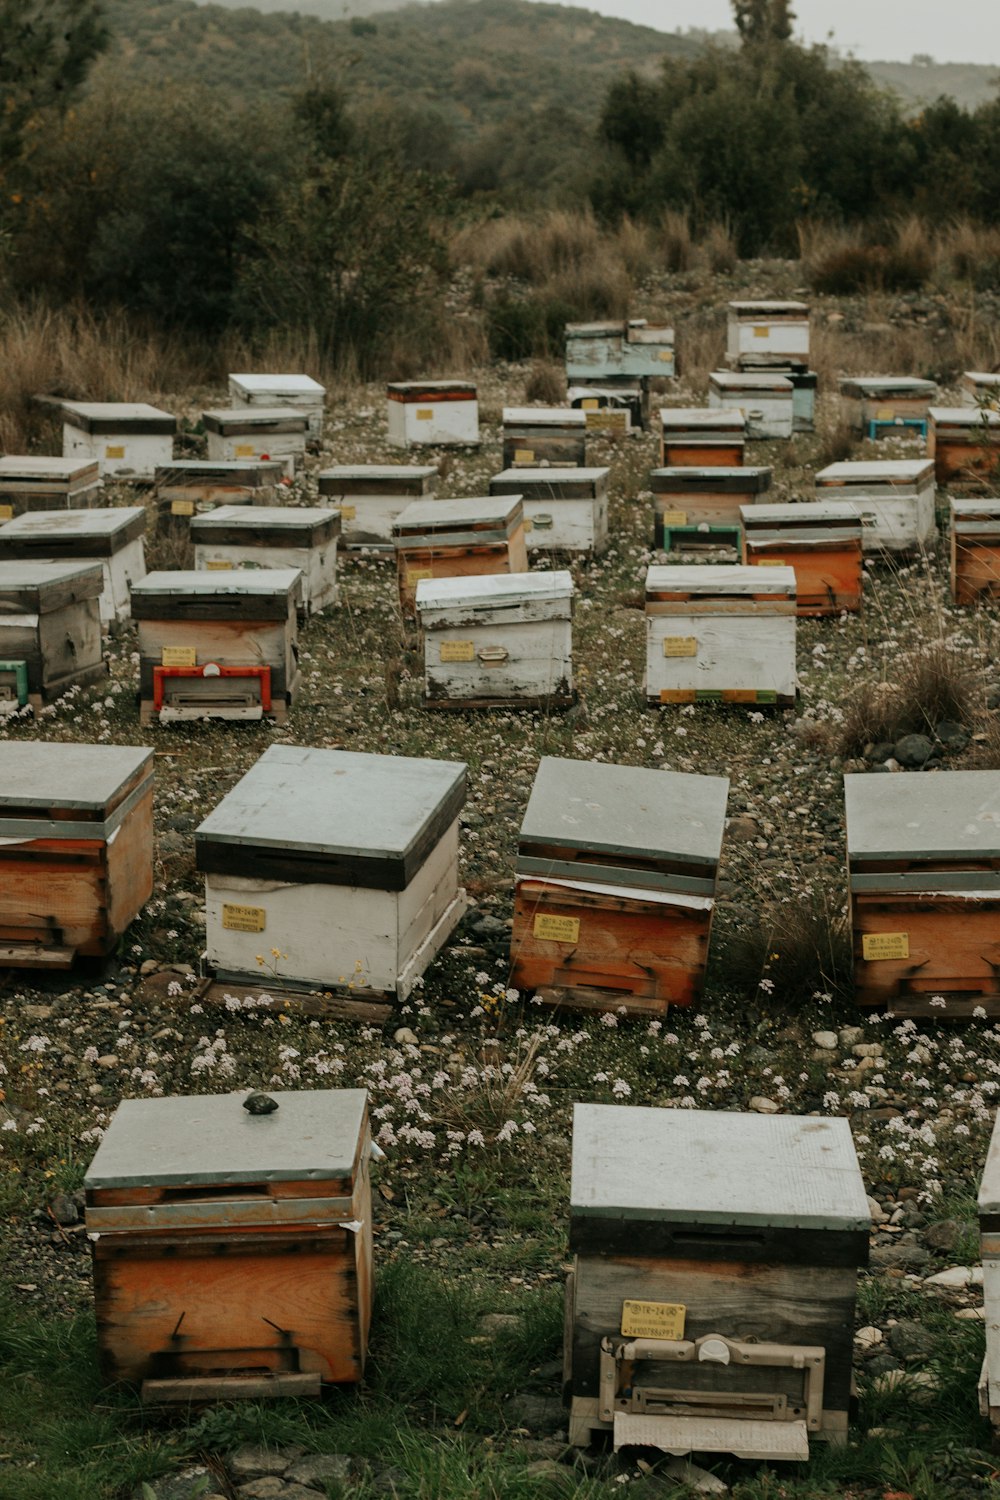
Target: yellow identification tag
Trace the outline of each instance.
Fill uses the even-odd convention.
[[[420,569],[408,569],[406,572],[406,580],[408,585],[414,585],[422,580],[434,578],[433,570],[429,568],[424,568]]]
[[[760,325],[753,328],[753,336],[756,338],[767,338],[770,333],[770,329],[768,325]]]
[[[524,449],[516,449],[514,455],[515,463],[529,463],[533,462],[535,457],[534,450]]]
[[[4,522],[13,519],[13,506],[9,504],[0,505],[0,522]]]
[[[621,1334],[628,1337],[655,1338],[667,1340],[680,1340],[684,1336],[686,1305],[633,1300],[624,1300],[622,1305]]]
[[[124,445],[106,445],[105,452],[105,458],[109,460],[121,460],[125,458],[125,449]]]
[[[601,407],[599,401],[595,398],[584,398],[581,403],[581,409],[588,411],[598,410]]]
[[[668,658],[695,657],[697,653],[697,639],[693,637],[669,636],[663,639],[663,655]]]
[[[440,646],[440,661],[445,662],[472,662],[475,658],[475,650],[473,641],[443,641]]]
[[[863,959],[867,961],[909,959],[909,941],[907,933],[877,933],[862,935]]]
[[[171,667],[193,667],[197,665],[197,653],[195,647],[177,647],[163,646],[161,654],[161,665]]]
[[[751,559],[753,565],[769,567],[783,567],[787,565],[784,560],[756,556]]]
[[[211,559],[205,561],[205,566],[206,570],[216,571],[221,570],[231,570],[235,566],[233,562],[224,560]]]
[[[171,502],[170,509],[170,514],[180,516],[193,516],[195,511],[194,500],[175,499]]]
[[[659,351],[658,356],[658,360],[665,363],[672,362],[673,358],[673,350],[664,349]]]
[[[566,943],[577,943],[579,939],[580,919],[546,914],[536,915],[533,924],[533,935],[537,938]]]
[[[255,447],[251,444],[237,444],[234,448],[235,458],[242,459],[253,458],[257,456]]]
[[[415,412],[415,419],[421,421],[429,421],[433,419],[433,408],[417,408]]]
[[[882,407],[877,409],[876,415],[876,419],[882,421],[890,421],[895,419],[895,410],[891,407]]]
[[[266,922],[266,909],[258,907],[232,904],[224,904],[222,910],[222,925],[224,929],[244,932],[257,933],[265,931]]]
[[[356,517],[356,506],[352,505],[341,505],[339,508],[342,520],[354,520]]]
[[[683,526],[687,524],[687,512],[680,510],[666,510],[662,512],[661,521],[664,526]]]

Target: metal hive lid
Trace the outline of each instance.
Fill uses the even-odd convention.
[[[654,565],[647,570],[646,595],[659,592],[743,596],[775,595],[779,599],[794,598],[796,591],[795,571],[790,567],[760,568],[755,566],[702,564],[691,566]]]
[[[433,399],[435,395],[450,392],[460,392],[472,398],[476,396],[477,388],[474,382],[447,379],[406,382],[391,382],[386,385],[387,392],[394,392],[404,396],[409,395],[419,398],[423,394],[429,399]]]
[[[202,412],[203,421],[216,425],[221,428],[230,425],[265,427],[273,423],[295,422],[305,430],[308,419],[301,407],[276,405],[272,407],[247,407],[208,409]]]
[[[1000,518],[1000,497],[966,498],[949,497],[949,507],[952,518],[957,521],[978,519],[991,520]]]
[[[977,385],[981,385],[987,388],[1000,387],[1000,372],[964,371],[962,377],[964,381]]]
[[[41,600],[46,591],[60,585],[73,584],[79,598],[97,597],[103,589],[103,572],[100,562],[81,560],[58,562],[47,562],[31,560],[7,561],[0,559],[0,598],[21,603],[27,594],[33,594]]]
[[[404,480],[408,479],[438,477],[438,467],[431,465],[422,466],[414,465],[366,465],[347,465],[331,466],[318,471],[317,478],[348,481],[373,479],[378,480]]]
[[[455,499],[413,501],[399,514],[392,525],[394,534],[410,530],[428,532],[459,529],[468,524],[492,524],[504,527],[513,519],[521,505],[521,494]]]
[[[840,389],[843,394],[860,396],[917,395],[933,395],[937,393],[937,384],[932,380],[915,377],[895,376],[857,376],[841,378]]]
[[[938,407],[929,407],[929,415],[935,426],[947,426],[991,428],[1000,425],[1000,412],[984,407],[965,406],[956,408]]]
[[[255,506],[222,505],[194,519],[199,532],[236,526],[249,532],[266,529],[286,529],[290,532],[313,530],[318,524],[328,522],[336,512],[328,506]]]
[[[649,483],[653,493],[678,494],[685,491],[696,493],[729,492],[744,492],[763,493],[771,487],[772,471],[770,467],[739,466],[691,466],[664,467],[650,472]]]
[[[556,491],[561,486],[568,486],[579,492],[596,490],[599,486],[606,485],[610,475],[609,468],[577,467],[554,467],[528,467],[508,468],[491,477],[490,482],[491,493],[521,492],[522,487],[526,497],[536,497],[533,492],[551,490]]]
[[[743,432],[746,427],[746,415],[738,410],[714,407],[669,407],[660,409],[660,420],[665,433],[703,428],[709,431]]]
[[[176,424],[176,419],[172,414],[147,403],[110,402],[94,403],[71,400],[62,400],[59,405],[63,411],[74,413],[87,420],[100,422],[119,421],[126,423],[138,421],[143,422],[161,419],[172,424]]]
[[[228,375],[229,382],[239,390],[252,394],[290,394],[315,396],[321,400],[325,395],[325,387],[307,374],[290,374],[232,373]]]
[[[416,600],[418,611],[473,608],[492,609],[515,605],[535,599],[555,600],[573,598],[574,590],[572,575],[567,570],[532,573],[476,575],[437,579],[422,579],[417,583]]]
[[[295,568],[275,568],[271,569],[235,569],[224,572],[192,570],[158,571],[150,573],[132,585],[132,596],[153,597],[244,595],[276,596],[288,594],[299,587],[301,571]]]
[[[764,390],[781,393],[791,393],[794,388],[792,383],[785,375],[769,373],[764,369],[750,373],[736,373],[727,371],[711,372],[709,376],[710,384],[720,390],[750,391],[757,390]]]
[[[851,861],[918,858],[929,861],[1000,856],[1000,771],[949,771],[936,773],[930,786],[924,776],[871,777],[862,773],[844,776],[848,856]]]
[[[45,807],[102,810],[114,799],[124,784],[145,765],[151,765],[154,751],[148,747],[49,743],[42,741],[10,741],[0,741],[0,806],[5,809]]]
[[[734,313],[752,315],[761,313],[794,314],[809,315],[809,305],[798,301],[766,300],[738,300],[727,303],[729,310]]]
[[[933,476],[934,468],[933,460],[924,458],[913,460],[845,461],[832,464],[815,474],[816,484],[824,483],[829,486],[845,486],[871,484],[901,485],[915,483]]]
[[[98,477],[95,462],[89,459],[35,456],[8,455],[0,458],[0,480],[23,478],[32,479],[52,478],[62,480],[84,477],[93,472],[94,478]]]
[[[504,426],[524,425],[542,427],[568,427],[586,428],[586,416],[584,412],[572,407],[505,407],[502,411],[502,421]]]
[[[796,502],[792,503],[741,506],[741,514],[745,524],[752,526],[758,523],[763,526],[784,523],[846,523],[861,527],[862,519],[856,504],[849,501]]]
[[[140,506],[26,512],[5,523],[0,529],[0,538],[39,538],[43,539],[90,538],[105,540],[124,530],[137,521],[145,518],[145,508]]]

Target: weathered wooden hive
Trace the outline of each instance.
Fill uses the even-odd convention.
[[[962,483],[995,485],[1000,483],[1000,410],[984,407],[963,406],[958,408],[931,407],[929,411],[928,456],[933,459],[937,482],[942,485],[954,480]]]
[[[950,575],[952,600],[960,605],[994,602],[1000,595],[1000,498],[958,499],[951,497],[949,501],[950,523]]]
[[[748,356],[742,357],[734,363],[734,367],[739,373],[749,374],[763,371],[787,379],[792,386],[793,431],[798,432],[813,432],[815,428],[815,409],[818,375],[804,363],[797,361],[777,361],[764,357]]]
[[[411,502],[433,498],[438,472],[436,466],[396,465],[390,466],[361,465],[357,466],[333,466],[320,471],[317,476],[319,494],[322,500],[337,507],[341,516],[341,542],[346,550],[375,550],[393,554],[392,524],[399,515]]]
[[[567,379],[571,385],[581,380],[599,381],[611,376],[623,375],[625,325],[621,319],[600,322],[567,324],[565,328],[565,358]]]
[[[793,384],[785,375],[765,369],[747,373],[716,371],[709,374],[709,403],[711,407],[741,410],[746,415],[746,435],[752,439],[782,439],[791,437],[794,429]]]
[[[68,562],[0,561],[0,713],[9,713],[30,704],[36,713],[74,686],[85,687],[107,677],[107,666],[102,657],[100,601],[104,583],[101,565]]]
[[[823,616],[861,610],[863,586],[863,524],[856,505],[850,502],[836,501],[772,505],[746,505],[741,508],[743,531],[743,563],[748,565],[793,567],[796,579],[796,611],[799,616]]]
[[[99,499],[101,488],[100,468],[96,461],[60,458],[8,455],[0,458],[0,521],[6,521],[27,511],[89,507]]]
[[[653,566],[647,571],[645,593],[647,636],[645,692],[649,705],[711,701],[792,706],[796,693],[796,587],[794,570],[789,567],[761,568],[736,565],[701,564],[692,566]]]
[[[297,611],[302,596],[301,573],[295,568],[247,570],[154,572],[132,588],[132,616],[137,621],[140,662],[140,720],[144,725],[155,718],[163,722],[214,718],[252,720],[270,717],[282,722],[298,690]]]
[[[254,406],[203,411],[202,420],[207,436],[207,457],[212,462],[239,460],[279,459],[283,461],[286,478],[291,478],[304,459],[309,428],[309,416],[299,408],[285,406],[263,407]]]
[[[586,382],[579,379],[566,391],[569,406],[584,412],[587,431],[614,437],[625,437],[631,432],[645,427],[648,413],[648,399],[640,379],[629,377],[609,377],[599,382]]]
[[[477,389],[475,383],[454,380],[395,382],[387,386],[388,443],[400,447],[423,446],[477,446],[480,441]]]
[[[225,461],[177,460],[156,470],[154,484],[158,535],[184,540],[188,538],[191,518],[222,505],[267,505],[275,499],[286,473],[285,461],[276,459],[240,459]]]
[[[858,774],[845,776],[848,869],[854,948],[855,994],[859,1005],[890,1009],[899,1016],[968,1017],[977,1006],[1000,1015],[1000,771],[949,771],[936,773],[931,783],[918,773],[881,777]]]
[[[672,1454],[727,1453],[748,1460],[806,1460],[811,1440],[846,1441],[852,1394],[852,1358],[858,1269],[869,1261],[870,1212],[847,1119],[590,1104],[574,1107],[569,1243],[574,1267],[567,1284],[565,1369],[570,1391],[570,1442],[584,1447],[596,1432],[611,1431],[615,1448],[651,1446]]]
[[[779,365],[790,360],[809,364],[809,306],[799,301],[737,301],[729,303],[727,322],[727,358],[733,362],[748,357],[759,363],[769,361]]]
[[[986,1330],[986,1350],[979,1381],[979,1406],[982,1417],[989,1420],[994,1431],[994,1440],[1000,1425],[1000,1111],[994,1123],[978,1196],[978,1212],[983,1280],[983,1314]]]
[[[967,371],[963,373],[959,385],[963,405],[974,407],[986,406],[995,409],[1000,409],[1000,372]]]
[[[249,1113],[242,1093],[126,1100],[119,1105],[85,1177],[85,1221],[92,1250],[99,1358],[104,1381],[139,1385],[143,1399],[154,1403],[317,1395],[326,1387],[360,1382],[365,1364],[372,1300],[371,1142],[365,1089],[275,1091],[271,1113]]]
[[[7,560],[36,561],[70,561],[101,566],[104,583],[100,597],[100,617],[106,624],[129,615],[131,585],[145,576],[144,538],[146,527],[146,509],[139,506],[27,512],[0,526],[0,558]]]
[[[489,492],[496,496],[518,494],[522,497],[527,547],[529,551],[562,552],[593,556],[604,551],[608,543],[608,488],[610,473],[609,468],[508,468],[490,479]]]
[[[63,458],[97,462],[101,474],[151,482],[157,467],[171,463],[177,419],[169,413],[144,403],[96,403],[62,401],[60,405],[63,422]]]
[[[914,429],[926,436],[929,407],[938,398],[938,388],[934,381],[911,377],[865,376],[840,379],[840,392],[845,401],[850,422],[856,432],[870,439],[876,439],[885,432],[897,433],[901,430]]]
[[[583,466],[586,461],[586,415],[584,411],[570,407],[503,408],[503,463],[505,467],[520,466],[535,467],[543,463],[559,466]]]
[[[672,325],[651,323],[643,319],[629,319],[625,325],[622,347],[621,374],[646,379],[672,377],[675,373],[675,333]]]
[[[153,751],[144,747],[7,741],[0,742],[0,962],[6,967],[68,969],[77,956],[104,957],[113,952],[127,928],[151,895],[153,880]]]
[[[281,987],[320,987],[349,995],[375,992],[405,999],[461,918],[466,902],[458,884],[459,814],[465,799],[466,767],[462,763],[272,745],[195,833],[196,862],[206,879],[208,961],[220,979],[261,983],[257,954],[276,946],[281,950],[280,973],[270,982]]]
[[[414,502],[398,515],[392,527],[396,553],[400,602],[404,615],[414,615],[416,586],[421,579],[490,574],[528,572],[528,565],[522,500],[519,494]]]
[[[416,611],[423,638],[425,669],[425,704],[429,707],[486,707],[500,704],[536,708],[566,707],[575,700],[572,658],[573,577],[568,571],[537,572],[423,580],[416,585]]]
[[[337,603],[337,548],[341,517],[336,509],[319,507],[222,506],[191,520],[191,536],[195,549],[195,569],[220,572],[229,569],[299,569],[302,576],[302,608],[307,617]]]
[[[318,438],[322,435],[326,389],[316,380],[305,374],[238,373],[228,375],[229,394],[233,407],[295,407],[307,415],[309,435]]]
[[[847,500],[855,505],[864,523],[863,549],[866,554],[915,554],[936,535],[934,465],[929,459],[914,460],[848,461],[833,464],[815,474],[816,500]]]
[[[746,445],[746,418],[741,410],[716,407],[700,408],[678,408],[660,409],[661,440],[660,447],[661,467],[668,468],[691,466],[696,468],[715,467],[731,468],[743,465]]]
[[[711,550],[723,546],[739,550],[741,545],[741,507],[771,489],[772,470],[768,467],[707,467],[679,466],[651,471],[649,482],[654,504],[654,544],[667,551]]]
[[[670,1005],[690,1006],[699,998],[703,987],[729,786],[726,779],[546,757],[541,760],[521,829],[516,867],[514,921],[511,942],[512,984],[552,1005],[662,1016]]]

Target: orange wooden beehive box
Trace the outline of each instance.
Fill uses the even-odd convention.
[[[662,468],[691,466],[729,468],[744,464],[746,441],[746,416],[739,410],[716,408],[678,408],[660,409],[660,458]]]
[[[670,1005],[692,1005],[702,992],[729,786],[727,779],[544,757],[540,763],[521,830],[516,868],[514,917],[511,950],[513,984],[552,1005],[662,1016]]]
[[[393,522],[392,533],[396,553],[400,604],[404,615],[414,616],[416,584],[423,579],[528,571],[528,565],[522,499],[520,494],[463,499],[418,501],[406,507]]]
[[[743,563],[748,565],[793,567],[796,577],[796,614],[802,618],[856,612],[861,609],[863,581],[862,520],[857,507],[850,502],[804,503],[794,504],[743,506],[740,511],[743,529]]]
[[[92,1247],[99,1354],[104,1380],[139,1385],[144,1399],[162,1401],[319,1394],[323,1387],[360,1381],[364,1368],[372,1301],[371,1145],[365,1089],[276,1092],[273,1112],[252,1113],[242,1107],[245,1094],[127,1100],[118,1107],[85,1179],[87,1233]]]
[[[1000,594],[1000,498],[966,499],[950,498],[950,573],[952,600],[960,606],[995,601]]]
[[[1000,410],[964,406],[956,408],[933,407],[929,408],[928,456],[934,459],[937,484],[945,484],[952,480],[975,485],[996,483],[1000,477]]]

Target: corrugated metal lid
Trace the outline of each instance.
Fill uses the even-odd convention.
[[[96,469],[94,461],[88,459],[8,455],[0,458],[0,479],[23,478],[34,479],[51,478],[66,480],[86,476]]]
[[[750,391],[763,390],[782,394],[792,392],[794,388],[791,381],[781,374],[770,374],[765,369],[751,373],[711,372],[709,376],[709,384],[720,390]]]
[[[460,528],[467,523],[505,525],[515,516],[523,498],[518,494],[497,496],[413,501],[397,516],[393,524],[393,532],[406,530],[429,531]]]
[[[416,601],[418,612],[424,610],[507,607],[534,599],[569,599],[574,593],[573,577],[569,571],[548,572],[480,575],[435,579],[422,579],[417,584]]]
[[[321,399],[326,395],[325,387],[307,374],[289,374],[231,373],[228,378],[232,385],[249,393],[270,394],[291,394],[314,395]]]
[[[573,1122],[571,1216],[705,1224],[840,1230],[870,1229],[870,1211],[847,1119],[609,1105],[575,1104]]]
[[[586,416],[584,412],[571,407],[504,407],[502,413],[503,425],[525,425],[542,427],[549,426],[556,427],[565,426],[586,428]]]
[[[91,537],[105,539],[125,529],[137,520],[145,517],[145,507],[118,507],[112,508],[77,509],[26,512],[0,526],[0,537],[22,538],[26,537],[55,538],[77,537],[83,539]]]
[[[198,531],[238,526],[250,532],[260,529],[286,529],[291,532],[311,529],[319,523],[327,522],[335,512],[328,506],[256,506],[222,505],[196,518]]]
[[[840,389],[843,394],[866,396],[870,395],[874,396],[895,394],[904,395],[933,395],[937,393],[938,386],[934,381],[916,377],[894,376],[856,376],[840,378]]]
[[[1000,771],[948,771],[936,773],[931,784],[922,776],[876,777],[861,773],[844,776],[848,856],[851,860],[922,857],[928,860],[1000,855]]]
[[[102,810],[112,801],[122,786],[145,764],[152,762],[153,750],[147,747],[3,740],[0,744],[0,806],[7,808],[47,807]]]
[[[362,1089],[269,1091],[280,1107],[270,1114],[253,1116],[241,1106],[249,1090],[230,1094],[126,1100],[119,1105],[85,1177],[86,1189],[137,1187],[160,1184],[239,1183],[309,1180],[342,1180],[351,1176],[365,1115],[368,1092]]]
[[[665,592],[722,595],[730,594],[736,596],[770,594],[780,597],[795,598],[796,582],[794,569],[786,566],[763,569],[755,566],[705,564],[690,566],[657,565],[649,567],[646,577],[646,594]]]
[[[275,569],[234,569],[223,572],[187,570],[152,572],[133,584],[131,590],[133,595],[154,597],[241,595],[285,595],[299,588],[302,571],[294,568]]]
[[[715,407],[669,407],[660,409],[660,417],[662,426],[665,431],[704,427],[711,431],[733,431],[742,432],[746,426],[746,418],[742,411]]]
[[[816,484],[823,482],[829,485],[861,485],[872,482],[893,485],[912,483],[933,476],[934,466],[932,459],[923,458],[914,460],[848,461],[835,463],[819,471],[815,476]]]

